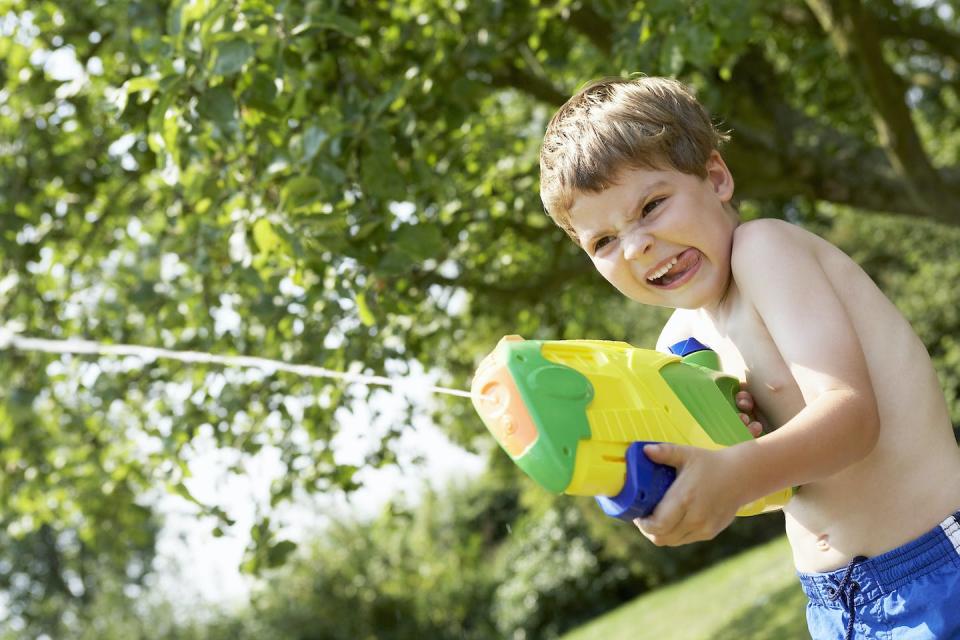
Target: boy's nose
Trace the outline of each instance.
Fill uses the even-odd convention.
[[[630,260],[640,257],[649,251],[653,244],[653,239],[651,235],[642,231],[635,230],[627,234],[623,239],[623,254],[625,259]]]

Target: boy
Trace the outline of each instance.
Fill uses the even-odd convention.
[[[717,452],[666,444],[645,449],[651,460],[677,467],[677,479],[652,515],[635,523],[656,545],[677,545],[710,539],[730,524],[739,506],[785,487],[799,488],[784,512],[795,564],[809,601],[807,619],[814,638],[849,636],[855,630],[870,637],[960,637],[960,456],[937,377],[922,343],[902,316],[858,266],[837,248],[803,229],[775,219],[740,223],[732,201],[735,183],[718,149],[725,139],[687,89],[676,81],[660,78],[608,79],[585,87],[559,110],[548,126],[541,152],[541,195],[546,211],[589,255],[598,271],[623,294],[637,302],[675,308],[657,343],[660,349],[691,336],[716,350],[727,373],[738,375],[772,426],[770,434]]]

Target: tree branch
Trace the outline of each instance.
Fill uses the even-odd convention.
[[[551,294],[558,293],[569,286],[576,278],[592,276],[593,270],[586,260],[575,258],[571,259],[561,253],[553,255],[552,268],[545,271],[542,278],[533,281],[525,280],[515,282],[491,281],[482,277],[476,278],[466,277],[462,275],[454,277],[443,276],[436,270],[416,272],[413,277],[415,284],[420,287],[435,285],[450,287],[463,287],[471,291],[481,291],[492,299],[507,302],[519,299],[549,298]]]
[[[877,59],[872,62],[874,85],[891,81],[876,91],[882,98],[871,96],[875,111],[875,122],[898,135],[888,136],[887,145],[880,147],[808,116],[788,104],[785,93],[775,87],[778,75],[757,47],[742,55],[729,82],[719,80],[714,84],[723,92],[723,112],[734,131],[733,140],[723,151],[737,178],[738,195],[749,199],[806,197],[864,209],[933,219],[954,225],[960,224],[960,173],[934,169],[921,145],[904,99],[905,85],[881,59],[879,37],[874,33],[869,44]],[[553,107],[563,103],[568,96],[529,71],[514,64],[495,76],[501,86],[509,86]],[[617,31],[588,6],[570,13],[570,25],[602,52],[613,51],[611,35]],[[794,14],[791,20],[817,25],[813,18]],[[827,0],[807,0],[832,10]],[[853,59],[850,64],[867,64]]]
[[[903,178],[893,170],[884,151],[860,139],[803,114],[788,104],[773,68],[758,48],[751,48],[739,59],[729,82],[718,82],[729,115],[727,121],[733,130],[733,139],[723,152],[737,179],[737,194],[746,198],[790,198],[798,195],[860,208],[906,215],[935,217],[952,224],[960,224],[960,211],[941,208],[934,212],[919,208],[905,187]],[[945,173],[943,179],[954,189],[960,184],[954,177]]]
[[[490,71],[492,84],[499,88],[512,88],[527,94],[540,101],[554,106],[558,106],[564,103],[569,96],[555,86],[544,77],[536,75],[531,71],[522,68],[512,61],[507,62],[505,67]]]
[[[896,17],[874,13],[877,32],[880,36],[901,39],[922,41],[935,51],[960,63],[960,34],[954,33],[940,25],[929,22],[929,17],[933,15],[929,9],[920,11],[906,5],[900,6],[890,2],[884,2],[889,11],[896,12]]]
[[[586,37],[602,54],[609,55],[613,50],[613,42],[610,34],[616,33],[616,27],[593,10],[587,3],[583,3],[580,7],[571,11],[569,20],[574,29]]]
[[[905,100],[906,85],[884,60],[880,37],[872,15],[866,11],[859,0],[807,0],[808,5],[842,57],[850,66],[854,76],[859,78],[870,101],[872,114],[879,141],[896,173],[903,178],[909,193],[916,206],[932,217],[947,221],[955,216],[947,216],[947,210],[960,206],[956,191],[947,188],[923,148]]]

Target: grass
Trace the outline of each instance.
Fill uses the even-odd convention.
[[[744,640],[809,638],[804,618],[806,599],[795,576],[789,547],[784,537],[724,561],[687,579],[644,595],[564,635],[561,640],[642,640],[649,639],[692,640]]]

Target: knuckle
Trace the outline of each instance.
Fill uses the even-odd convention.
[[[703,527],[700,531],[697,536],[699,541],[708,541],[714,539],[719,533],[719,528],[711,523],[705,523]]]
[[[663,537],[659,535],[653,534],[645,534],[648,539],[652,543],[656,546],[660,547],[665,546]]]

